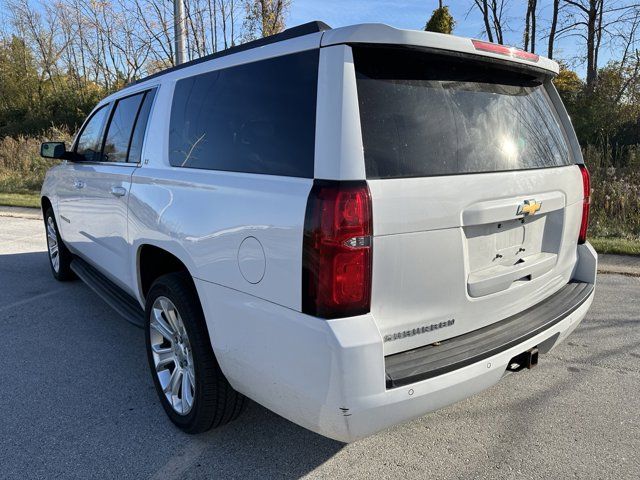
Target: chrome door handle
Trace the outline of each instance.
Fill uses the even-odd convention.
[[[85,187],[85,182],[81,180],[74,180],[73,184],[74,188],[79,189],[81,189]]]
[[[126,195],[126,189],[122,187],[114,186],[115,187],[111,187],[111,194],[118,197],[122,197],[122,196]]]

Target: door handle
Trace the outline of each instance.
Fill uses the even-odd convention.
[[[111,188],[111,194],[118,197],[122,197],[122,196],[126,195],[126,189],[122,187],[114,186],[112,187]]]
[[[81,180],[74,180],[73,184],[74,188],[79,189],[81,189],[85,187],[85,182]]]

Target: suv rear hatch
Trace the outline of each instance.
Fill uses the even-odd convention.
[[[576,259],[576,245],[582,217],[583,178],[573,158],[562,124],[547,92],[551,79],[547,74],[518,65],[467,56],[445,55],[409,47],[353,46],[368,186],[371,192],[373,216],[373,273],[371,311],[385,341],[385,356],[474,331],[522,311],[553,294],[569,281]]]

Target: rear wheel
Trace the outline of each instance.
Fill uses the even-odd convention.
[[[50,266],[53,276],[60,281],[74,280],[75,276],[71,269],[71,264],[72,256],[64,244],[60,236],[58,228],[55,219],[54,213],[52,208],[48,208],[45,213],[44,218],[45,227],[47,239],[47,246]]]
[[[224,424],[236,418],[244,406],[244,396],[234,390],[224,376],[214,355],[200,304],[190,278],[187,273],[172,273],[161,277],[155,281],[150,290],[146,302],[146,339],[148,359],[156,389],[164,410],[175,425],[188,433],[199,433]]]

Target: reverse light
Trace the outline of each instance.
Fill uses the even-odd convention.
[[[583,204],[581,225],[578,240],[578,244],[583,244],[586,242],[588,225],[590,210],[590,175],[587,168],[584,164],[578,164],[582,176],[584,197]]]
[[[539,61],[539,55],[512,47],[492,43],[479,40],[471,40],[476,50],[498,54],[536,63]]]
[[[302,309],[304,313],[323,318],[334,318],[364,314],[369,312],[371,295],[372,231],[371,198],[366,182],[316,181],[309,195],[306,212],[303,245],[302,294]]]

